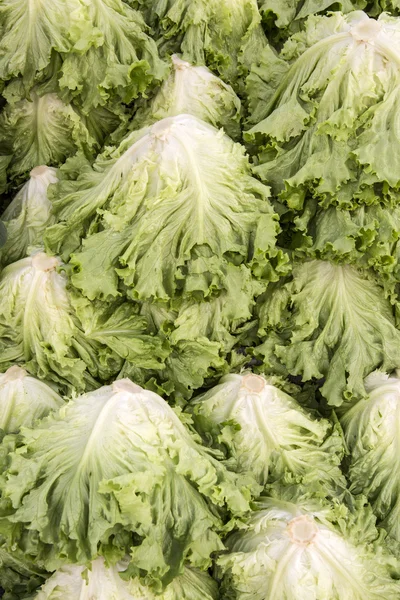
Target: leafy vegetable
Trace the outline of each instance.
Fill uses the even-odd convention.
[[[318,207],[316,203],[309,200],[303,212],[296,217],[288,216],[288,227],[281,222],[284,229],[291,230],[291,247],[298,256],[303,258],[308,256],[355,264],[359,268],[373,268],[377,274],[385,288],[392,292],[397,283],[399,276],[399,251],[398,244],[400,228],[400,210],[398,206],[387,206],[380,204],[369,206],[363,206],[351,211],[333,207],[325,209]]]
[[[23,552],[16,552],[15,549],[11,552],[6,551],[4,547],[0,545],[0,570],[1,586],[5,593],[3,595],[4,600],[18,600],[21,598],[28,598],[44,581],[47,573],[32,562],[27,560]]]
[[[55,59],[54,52],[70,52],[83,33],[81,24],[85,22],[85,4],[79,0],[69,0],[65,3],[61,0],[30,3],[28,11],[24,0],[5,0],[2,4],[0,15],[0,79],[6,80],[21,75],[27,87],[32,86],[35,81],[43,77],[45,71]]]
[[[251,176],[250,167],[243,148],[209,125],[189,115],[178,115],[132,133],[114,150],[107,149],[96,161],[92,170],[85,167],[76,181],[61,180],[53,205],[59,222],[48,229],[46,237],[49,248],[67,257],[73,252],[71,260],[74,270],[70,281],[90,299],[116,297],[124,285],[134,298],[167,300],[179,291],[191,295],[197,292],[208,296],[212,290],[224,287],[226,260],[236,264],[252,260],[258,275],[271,278],[271,269],[268,255],[277,256],[278,252],[274,247],[278,227],[277,218],[268,201],[269,189]],[[81,236],[83,246],[78,250]]]
[[[341,485],[344,490],[347,485],[339,469],[343,450],[340,438],[332,429],[332,425],[326,420],[319,420],[308,413],[291,397],[270,383],[264,377],[248,372],[239,375],[231,374],[223,377],[219,384],[207,392],[196,397],[188,408],[194,415],[195,426],[204,437],[212,437],[215,446],[227,448],[227,456],[235,463],[237,472],[251,473],[261,485],[265,485],[268,479],[273,481],[283,477],[290,481],[297,481],[309,486],[326,484],[326,488],[331,490]]]
[[[54,220],[51,211],[52,206],[47,196],[47,190],[49,185],[58,181],[55,169],[43,165],[34,168],[31,172],[29,180],[19,191],[3,213],[1,217],[6,226],[8,236],[7,241],[1,251],[1,264],[7,264],[23,258],[28,254],[28,248],[43,245],[43,236],[46,229]]]
[[[344,13],[353,11],[357,8],[364,8],[366,3],[363,0],[354,2],[347,0],[336,2],[333,0],[286,0],[283,3],[278,0],[261,0],[260,5],[260,12],[268,25],[276,27],[280,29],[285,29],[291,26],[289,30],[296,31],[300,25],[299,21],[306,18],[311,15],[324,12],[327,10],[339,10]]]
[[[162,80],[166,73],[166,65],[159,59],[156,43],[146,34],[147,28],[139,12],[132,10],[123,0],[93,0],[89,3],[85,3],[87,26],[85,23],[85,33],[80,35],[72,51],[63,56],[60,83],[61,88],[69,91],[70,95],[79,98],[80,105],[84,113],[90,113],[92,108],[117,100],[128,103],[145,92],[152,85]]]
[[[98,386],[91,376],[97,376],[101,379],[108,379],[118,368],[119,363],[99,344],[86,338],[71,305],[66,288],[66,278],[56,271],[60,264],[58,259],[40,252],[11,264],[3,270],[0,279],[0,363],[4,369],[14,363],[26,363],[26,369],[35,376],[53,381],[62,385],[82,390],[87,386]]]
[[[50,412],[59,408],[62,404],[62,400],[58,394],[47,384],[39,380],[29,376],[27,372],[22,368],[17,366],[12,366],[4,373],[0,375],[0,428],[5,432],[17,432],[22,426],[30,427],[38,419],[44,417]]]
[[[382,12],[386,12],[395,14],[399,14],[400,8],[400,4],[398,0],[374,0],[368,3],[368,11],[370,15],[377,16]]]
[[[265,36],[260,23],[261,19],[256,0],[199,0],[195,3],[185,0],[169,0],[165,1],[138,0],[134,3],[141,6],[146,19],[156,32],[156,37],[161,38],[160,45],[164,53],[181,52],[183,58],[194,64],[205,64],[217,72],[226,81],[233,84],[244,74],[267,43]]]
[[[349,467],[349,476],[353,493],[362,493],[368,496],[379,521],[396,540],[400,541],[399,515],[400,507],[400,482],[397,476],[398,460],[398,453],[396,448],[398,433],[398,416],[400,396],[400,381],[397,372],[390,376],[380,372],[373,372],[364,382],[369,395],[358,403],[342,417],[342,424],[344,429],[346,442],[350,450]]]
[[[256,511],[247,519],[247,528],[231,535],[226,542],[229,552],[218,559],[219,568],[224,577],[222,586],[224,597],[239,600],[266,600],[270,598],[281,598],[287,600],[305,600],[311,597],[321,600],[377,600],[382,598],[395,599],[399,594],[399,582],[391,578],[393,562],[389,556],[380,551],[373,519],[369,513],[357,506],[356,520],[344,505],[323,504],[294,496],[290,499],[290,490],[281,499],[266,497],[259,502]],[[362,530],[362,538],[360,541],[360,526]]]
[[[228,264],[225,277],[226,290],[221,290],[219,294],[210,298],[200,301],[193,298],[183,300],[175,299],[171,307],[167,304],[144,302],[140,311],[146,319],[150,330],[158,339],[165,339],[172,350],[165,361],[163,370],[144,374],[138,372],[136,366],[128,362],[124,365],[123,373],[146,385],[152,375],[151,386],[156,381],[161,388],[163,394],[173,394],[175,400],[189,398],[196,389],[216,381],[234,365],[238,366],[248,361],[245,355],[236,353],[234,348],[248,344],[247,335],[249,327],[255,325],[251,320],[256,297],[263,291],[264,285],[253,278],[249,269],[242,265],[238,267]]]
[[[321,391],[331,405],[336,406],[365,397],[364,378],[377,368],[389,371],[399,366],[398,348],[400,341],[400,332],[396,329],[393,309],[382,290],[372,278],[348,265],[338,266],[325,261],[314,260],[297,264],[293,269],[293,279],[278,285],[275,290],[268,291],[260,306],[260,333],[268,336],[270,330],[279,334],[271,348],[267,344],[259,349],[260,355],[265,351],[267,359],[271,351],[285,366],[290,374],[302,376],[304,381],[325,378]]]
[[[131,126],[136,129],[152,124],[161,119],[182,114],[190,114],[218,128],[223,127],[227,134],[234,139],[240,138],[241,134],[240,126],[241,110],[240,100],[231,87],[217,77],[207,68],[203,66],[194,66],[174,55],[171,60],[172,64],[169,76],[163,83],[154,97],[137,110]]]
[[[76,293],[71,296],[71,301],[83,328],[86,338],[108,347],[119,356],[140,368],[151,369],[164,368],[164,360],[169,354],[169,345],[167,341],[153,334],[149,329],[147,319],[139,314],[139,305],[129,302],[103,303],[99,301],[92,302]]]
[[[31,98],[17,101],[6,106],[0,116],[0,150],[5,154],[13,156],[7,170],[8,178],[21,180],[33,168],[41,165],[58,166],[68,157],[73,155],[79,150],[90,154],[100,147],[100,139],[95,139],[83,120],[71,105],[65,104],[54,92],[39,96],[32,91]]]
[[[180,571],[184,560],[188,559],[191,565],[206,568],[211,565],[210,554],[223,548],[218,532],[224,526],[216,508],[227,509],[238,515],[248,509],[249,491],[245,489],[246,479],[240,480],[207,452],[163,399],[127,380],[119,380],[94,392],[79,397],[31,429],[24,428],[22,432],[22,446],[9,457],[10,464],[2,485],[2,494],[11,503],[6,521],[15,526],[10,528],[3,524],[12,547],[18,547],[20,541],[35,556],[38,564],[45,564],[49,570],[60,567],[64,560],[81,563],[94,559],[100,553],[115,562],[130,551],[132,561],[128,571],[129,575],[145,574],[167,585]]]
[[[166,67],[158,57],[156,44],[146,33],[147,28],[140,15],[121,0],[94,0],[88,3],[81,0],[55,1],[45,0],[33,3],[28,12],[24,0],[7,0],[3,3],[0,15],[0,79],[8,80],[21,74],[28,95],[34,82],[60,77],[60,86],[74,97],[79,96],[81,107],[88,114],[93,107],[105,104],[115,96],[126,102],[130,101],[155,81],[162,79]]]
[[[360,10],[345,15],[337,11],[329,16],[310,17],[305,25],[304,31],[293,36],[286,44],[279,57],[257,69],[257,98],[253,98],[254,125],[246,134],[247,140],[260,144],[259,163],[255,170],[289,206],[295,209],[302,209],[308,192],[324,205],[335,204],[347,208],[395,199],[400,179],[398,144],[398,128],[396,122],[398,91],[398,60],[396,52],[400,42],[400,20],[381,13],[378,20],[371,19]]]
[[[140,584],[138,580],[134,579],[127,581],[123,581],[120,576],[118,570],[124,568],[123,564],[112,567],[105,567],[103,559],[99,558],[92,562],[90,570],[86,570],[82,567],[66,565],[61,568],[52,575],[35,597],[35,600],[54,600],[60,598],[60,593],[65,600],[104,600],[118,599],[129,600],[176,600],[213,600],[217,598],[217,585],[207,574],[193,569],[187,568],[169,585],[161,595],[154,595],[151,589]]]

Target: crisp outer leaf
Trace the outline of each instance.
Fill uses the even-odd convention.
[[[86,4],[91,33],[94,43],[87,48],[84,38],[78,40],[72,51],[63,55],[62,75],[59,82],[61,87],[73,96],[79,96],[81,107],[88,115],[93,107],[107,104],[110,100],[118,98],[122,102],[128,103],[141,94],[144,94],[151,84],[161,81],[167,72],[167,66],[159,58],[156,43],[146,33],[147,28],[141,15],[121,0],[92,0]]]
[[[229,264],[226,269],[225,288],[217,295],[199,302],[194,299],[188,299],[181,302],[174,321],[174,329],[170,335],[170,340],[173,345],[190,340],[195,341],[205,338],[213,342],[220,342],[221,350],[226,353],[232,349],[236,342],[235,334],[240,334],[240,326],[249,321],[252,317],[255,299],[264,290],[265,286],[253,278],[250,269],[242,265],[238,267]]]
[[[34,600],[57,600],[61,597],[65,600],[138,600],[177,600],[217,600],[217,585],[208,574],[186,567],[160,595],[155,595],[150,588],[141,584],[136,578],[126,581],[121,579],[120,572],[126,567],[122,562],[114,567],[106,567],[101,557],[92,562],[89,569],[74,565],[65,565],[53,574],[36,595]]]
[[[357,544],[355,540],[354,529],[345,506],[326,506],[314,501],[292,500],[264,497],[248,520],[247,528],[231,535],[227,540],[228,552],[218,559],[219,570],[224,576],[222,587],[224,598],[239,600],[265,600],[275,598],[286,600],[307,600],[314,597],[320,600],[378,600],[385,598],[395,600],[400,595],[400,583],[391,578],[393,559],[379,548],[375,551],[365,541]],[[368,538],[376,532],[372,521],[369,525]],[[343,523],[347,522],[350,527],[343,533]]]
[[[350,454],[349,463],[349,476],[352,492],[367,495],[380,522],[392,537],[400,542],[400,484],[398,474],[400,466],[397,448],[399,437],[400,383],[399,374],[388,375],[381,372],[374,372],[366,378],[365,385],[370,396],[361,400],[344,415],[341,420]]]
[[[12,155],[4,155],[0,156],[0,194],[1,194],[6,191],[7,187],[7,170],[10,163],[12,159]]]
[[[0,575],[1,587],[4,592],[3,596],[4,600],[18,600],[28,598],[45,580],[47,573],[32,562],[27,559],[24,552],[8,551],[3,544],[4,540],[1,540],[0,547]]]
[[[280,256],[274,245],[279,228],[278,219],[269,202],[269,189],[251,176],[249,163],[244,148],[213,127],[189,115],[166,118],[152,126],[130,134],[118,148],[99,157],[91,171],[85,168],[76,181],[61,181],[57,198],[53,204],[59,222],[47,230],[47,244],[54,251],[61,250],[66,257],[79,245],[78,236],[85,235],[81,249],[73,254],[71,261],[74,269],[71,282],[90,299],[99,298],[109,299],[118,295],[122,282],[130,289],[130,294],[141,299],[153,298],[167,300],[181,288],[190,295],[197,291],[206,296],[213,290],[224,287],[226,257],[236,264],[253,260],[256,276],[267,279],[278,277],[268,257]],[[90,231],[89,223],[95,224],[100,218],[100,223]]]
[[[130,549],[132,560],[129,570],[130,575],[147,573],[149,581],[153,578],[167,584],[180,571],[186,558],[195,566],[206,568],[211,564],[210,554],[223,547],[218,534],[222,524],[217,512],[218,506],[240,514],[248,509],[249,492],[243,486],[246,482],[229,472],[201,446],[199,439],[191,433],[177,415],[161,397],[140,387],[128,380],[119,380],[108,386],[79,397],[31,429],[22,429],[22,447],[10,455],[10,466],[5,475],[2,493],[13,504],[6,521],[16,524],[30,538],[37,540],[36,559],[50,569],[58,567],[65,559],[83,563],[102,553],[112,561],[121,558]],[[17,545],[22,531],[12,531],[10,543]]]
[[[253,99],[252,107],[259,120],[246,134],[246,138],[260,148],[256,172],[292,208],[301,210],[307,191],[325,205],[336,203],[348,209],[369,201],[372,196],[391,199],[392,188],[397,192],[400,182],[399,128],[397,124],[399,90],[398,67],[400,58],[400,19],[383,14],[375,21],[361,11],[355,11],[346,15],[336,12],[327,17],[310,17],[306,22],[304,31],[293,36],[285,45],[280,55],[281,61],[286,61],[288,69],[280,81],[273,75],[277,67],[276,60],[257,69],[257,92],[260,104],[264,97],[270,98],[265,106],[257,106],[258,101]],[[385,184],[382,189],[373,185],[377,183]],[[262,80],[266,88],[262,94]]]
[[[180,52],[183,59],[195,64],[205,64],[214,70],[227,82],[234,84],[243,75],[258,56],[267,43],[266,38],[261,26],[261,19],[256,0],[199,0],[194,3],[189,0],[138,0],[147,20],[156,31],[157,37],[164,38],[161,42],[161,49],[167,53]]]
[[[13,156],[7,171],[9,178],[24,178],[30,170],[41,165],[58,166],[68,157],[74,155],[79,149],[89,155],[99,148],[99,141],[92,137],[83,120],[71,105],[65,104],[55,93],[49,93],[39,97],[33,90],[30,98],[7,104],[0,116],[0,148],[4,148],[3,152]]]
[[[169,75],[153,98],[145,103],[136,113],[130,127],[136,129],[153,123],[164,118],[181,114],[190,114],[218,128],[222,127],[231,138],[240,140],[241,134],[240,126],[241,110],[240,100],[231,87],[216,76],[206,66],[194,66],[175,55],[171,59],[171,70]]]
[[[236,354],[234,349],[243,346],[248,324],[252,324],[252,315],[256,297],[262,292],[265,286],[253,278],[249,269],[242,265],[238,267],[228,264],[225,277],[226,290],[221,290],[218,295],[199,301],[193,298],[173,301],[173,307],[147,302],[142,305],[141,313],[145,316],[153,334],[159,338],[166,338],[171,346],[171,352],[165,361],[165,368],[160,372],[152,373],[161,386],[168,385],[169,391],[164,387],[165,394],[173,392],[175,401],[190,398],[194,391],[207,383],[215,382],[225,373],[234,368],[238,369],[249,360],[244,354]],[[127,376],[137,376],[133,365],[125,364],[123,371]]]
[[[41,165],[32,170],[28,181],[19,191],[1,216],[7,231],[7,240],[1,251],[1,263],[5,265],[25,257],[30,246],[43,246],[43,235],[47,227],[55,221],[51,213],[51,203],[47,196],[47,189],[50,184],[57,182],[56,169]]]
[[[313,260],[296,265],[293,270],[293,281],[283,284],[271,291],[272,298],[265,298],[265,308],[261,307],[260,320],[261,331],[274,330],[282,335],[282,341],[277,343],[272,351],[293,375],[301,375],[303,380],[326,378],[321,391],[331,405],[340,406],[343,402],[356,400],[366,395],[363,379],[377,368],[389,371],[399,366],[400,333],[395,326],[393,310],[383,291],[367,273],[358,272],[355,267],[335,265],[325,261]]]
[[[3,0],[0,9],[0,79],[5,80],[21,75],[28,88],[32,85],[35,80],[50,63],[53,51],[62,52],[69,52],[82,33],[82,25],[87,19],[86,14],[85,3],[79,0],[42,0],[31,0],[28,5],[24,0]]]
[[[0,428],[6,433],[16,432],[23,426],[31,427],[37,419],[47,416],[50,412],[59,408],[63,403],[61,397],[48,385],[44,382],[29,376],[25,370],[17,366],[12,366],[4,373],[0,374]]]
[[[293,21],[306,18],[311,15],[321,13],[330,10],[339,10],[344,13],[353,11],[357,8],[364,8],[366,3],[362,1],[351,2],[350,0],[343,0],[339,3],[332,0],[261,0],[260,7],[260,12],[267,21],[273,20],[274,26],[281,29],[285,29],[294,24]]]
[[[48,379],[67,386],[84,389],[89,385],[96,385],[89,374],[106,379],[112,376],[118,370],[120,362],[109,355],[100,344],[86,339],[79,322],[72,308],[66,289],[66,278],[55,270],[61,265],[57,257],[50,257],[40,252],[34,255],[11,264],[3,270],[0,281],[0,363],[3,368],[15,363],[26,363],[27,370],[42,379]]]
[[[397,0],[373,0],[369,2],[367,8],[369,13],[373,16],[378,16],[382,12],[388,12],[396,15],[399,14],[400,8],[400,2]]]
[[[98,342],[114,351],[118,356],[140,368],[153,369],[163,368],[164,361],[169,354],[169,347],[168,342],[163,340],[160,336],[152,335],[148,330],[148,324],[146,318],[138,314],[140,308],[133,303],[114,303],[110,304],[90,301],[86,298],[75,294],[72,298],[72,303],[83,327],[86,338]]]
[[[332,431],[332,425],[326,420],[317,419],[307,412],[291,397],[270,383],[263,377],[247,371],[242,374],[231,374],[222,378],[219,384],[203,394],[194,398],[188,407],[189,412],[194,415],[194,425],[204,437],[212,436],[214,445],[228,448],[227,457],[235,461],[237,471],[251,473],[261,485],[265,485],[268,479],[272,481],[284,477],[305,483],[317,481],[331,491],[340,486],[345,489],[346,483],[339,469],[344,447],[337,433]]]
[[[294,253],[301,258],[310,257],[355,264],[359,268],[373,268],[379,276],[382,276],[382,282],[387,290],[392,292],[399,278],[400,250],[399,242],[400,222],[400,210],[398,206],[386,206],[382,204],[374,204],[370,206],[362,206],[354,210],[347,210],[336,207],[330,207],[326,209],[319,207],[315,201],[308,199],[301,214],[289,217],[288,227],[292,230],[289,244]],[[281,221],[282,229],[287,230],[285,224]]]

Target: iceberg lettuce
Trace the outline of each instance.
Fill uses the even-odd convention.
[[[40,165],[30,171],[30,178],[27,182],[18,192],[1,216],[7,231],[7,240],[1,251],[1,263],[5,265],[25,257],[30,247],[43,246],[43,236],[47,227],[55,221],[51,211],[52,206],[47,195],[48,186],[58,181],[55,168]]]
[[[131,561],[127,571],[128,576],[146,575],[146,582],[161,582],[165,585],[180,573],[185,559],[193,566],[209,568],[212,553],[224,548],[219,534],[223,531],[223,518],[232,514],[238,516],[249,510],[250,491],[258,489],[254,480],[231,473],[201,445],[201,441],[187,426],[188,418],[182,418],[159,396],[125,379],[78,397],[32,427],[22,429],[18,449],[8,455],[8,468],[0,482],[2,496],[8,503],[7,513],[0,524],[0,533],[4,533],[11,547],[16,548],[21,544],[38,564],[52,570],[61,566],[66,561],[83,564],[101,554],[114,563],[130,553]]]
[[[327,493],[340,488],[346,489],[346,482],[339,467],[344,451],[343,444],[339,435],[328,420],[317,418],[301,407],[297,401],[259,375],[246,371],[240,374],[230,374],[222,378],[218,385],[193,399],[187,409],[193,416],[195,426],[204,439],[211,438],[215,447],[226,450],[226,456],[235,467],[236,472],[251,473],[263,487],[269,481],[284,479],[304,483],[310,490],[312,486],[324,486]]]
[[[368,496],[378,520],[391,536],[400,542],[400,483],[397,473],[399,459],[397,445],[399,421],[398,417],[400,405],[400,382],[399,373],[394,373],[390,376],[385,373],[376,371],[367,377],[365,384],[368,395],[343,415],[341,422],[344,430],[345,440],[349,450],[348,465],[348,473],[353,493],[361,493]]]
[[[98,298],[109,300],[116,297],[124,290],[134,298],[166,300],[177,294],[209,296],[214,290],[223,289],[227,264],[251,263],[257,276],[267,280],[279,278],[269,258],[277,259],[278,266],[282,261],[282,253],[274,246],[279,228],[278,219],[269,202],[269,189],[252,176],[249,163],[244,148],[210,125],[190,115],[179,115],[164,119],[127,136],[116,149],[108,149],[98,157],[92,168],[84,166],[77,178],[74,164],[72,180],[68,180],[67,165],[60,182],[55,188],[54,209],[58,222],[47,229],[46,240],[49,248],[67,259],[71,254],[72,284],[90,299]]]
[[[234,533],[227,539],[228,552],[218,559],[219,571],[223,576],[222,589],[223,597],[238,600],[269,600],[275,598],[290,600],[307,600],[312,597],[321,600],[396,600],[400,593],[400,582],[391,576],[395,571],[396,558],[385,552],[380,544],[372,513],[358,504],[353,513],[345,505],[324,503],[299,496],[290,489],[281,498],[265,497],[258,502],[255,510],[247,519],[247,527]]]
[[[103,559],[99,558],[92,562],[89,569],[74,565],[65,565],[55,572],[42,587],[34,597],[34,600],[59,600],[61,593],[63,600],[196,600],[218,600],[217,583],[206,573],[195,569],[185,568],[182,574],[177,576],[160,595],[154,594],[150,588],[141,584],[137,579],[121,580],[120,571],[124,569],[124,564],[120,563],[114,567],[107,567]]]

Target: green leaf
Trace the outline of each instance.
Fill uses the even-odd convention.
[[[389,371],[399,366],[398,349],[400,341],[400,333],[395,326],[393,310],[383,291],[367,273],[359,272],[355,267],[334,265],[326,261],[315,260],[294,265],[292,281],[280,284],[271,290],[271,298],[266,294],[265,305],[260,314],[261,335],[272,330],[281,335],[270,350],[293,375],[301,375],[303,381],[325,378],[321,391],[331,405],[336,406],[365,397],[364,378],[377,368]]]
[[[90,114],[91,108],[106,104],[113,99],[128,103],[142,94],[153,84],[161,81],[166,74],[167,66],[159,58],[156,43],[146,33],[147,28],[141,15],[121,0],[94,0],[87,4],[88,34],[92,43],[88,46],[84,36],[77,40],[72,50],[63,56],[63,64],[61,70],[60,87],[74,97],[79,97],[79,103],[86,114]]]
[[[19,100],[6,106],[0,116],[0,148],[6,153],[13,156],[6,172],[11,179],[24,179],[31,169],[42,165],[57,166],[63,162],[66,158],[73,155],[79,150],[89,155],[99,148],[100,141],[93,138],[85,123],[71,105],[65,104],[55,93],[49,93],[39,97],[33,90],[30,99]]]
[[[261,19],[256,0],[199,0],[194,3],[189,0],[138,0],[147,21],[156,31],[156,37],[161,38],[160,45],[162,52],[170,54],[180,51],[183,59],[197,65],[206,65],[216,72],[227,82],[234,85],[245,74],[267,43],[266,38],[261,26]]]
[[[82,26],[87,20],[85,4],[79,0],[56,0],[52,2],[34,0],[27,8],[25,0],[6,0],[2,3],[0,15],[0,79],[7,80],[21,75],[28,90],[40,76],[45,68],[49,66],[54,52],[69,52],[82,33]]]
[[[164,361],[169,354],[169,347],[167,342],[163,341],[161,337],[149,334],[147,320],[138,314],[139,306],[129,302],[107,304],[99,302],[93,302],[81,296],[74,295],[71,300],[79,319],[82,324],[86,338],[108,347],[119,356],[140,368],[152,369],[163,368]]]

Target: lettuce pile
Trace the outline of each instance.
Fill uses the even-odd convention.
[[[0,7],[0,596],[5,600],[395,600],[400,598],[400,120],[400,3],[393,0],[91,0],[4,0]]]

